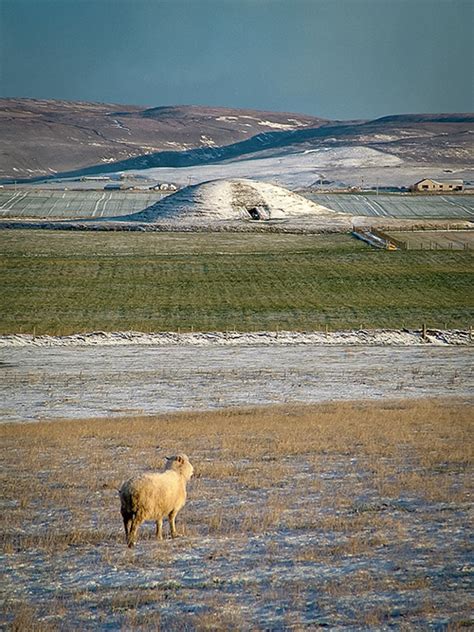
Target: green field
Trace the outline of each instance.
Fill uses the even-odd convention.
[[[294,330],[332,330],[363,327],[420,327],[423,322],[432,327],[469,327],[473,321],[474,288],[472,251],[377,251],[346,235],[322,235],[131,233],[108,233],[5,230],[0,232],[1,274],[1,295],[0,333],[27,332],[58,334],[97,330],[181,331],[238,330],[245,331],[287,329]]]

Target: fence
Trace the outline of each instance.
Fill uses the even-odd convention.
[[[353,235],[376,247],[392,250],[396,249],[405,250],[447,250],[468,251],[474,249],[474,230],[467,229],[454,231],[455,230],[417,230],[419,231],[394,229],[383,230],[370,226],[368,227],[353,227],[352,231]]]

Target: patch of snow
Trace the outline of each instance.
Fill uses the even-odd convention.
[[[42,347],[75,346],[157,345],[227,346],[266,345],[274,346],[297,345],[339,345],[412,346],[432,344],[440,346],[468,346],[474,344],[469,330],[447,330],[429,329],[425,339],[421,330],[407,330],[356,330],[333,332],[322,332],[318,331],[306,332],[284,331],[273,332],[269,331],[251,332],[204,332],[182,333],[171,332],[145,333],[133,331],[111,332],[96,332],[58,336],[23,334],[10,334],[0,335],[0,348],[24,346]]]
[[[271,128],[273,129],[290,130],[294,129],[295,126],[292,124],[287,124],[279,123],[268,121],[258,121],[258,125]]]
[[[205,135],[201,135],[200,138],[201,143],[206,146],[212,147],[216,146],[216,144],[214,140],[209,137]]]
[[[399,137],[397,136],[385,134],[376,134],[372,137],[376,140],[386,142],[395,141],[399,140]]]
[[[113,119],[113,127],[118,127],[116,128],[122,129],[126,131],[130,134],[130,128],[129,128],[124,125],[119,121],[117,119]]]
[[[299,127],[304,127],[305,125],[306,124],[296,119],[289,118],[288,121],[289,122]]]
[[[180,150],[185,150],[189,148],[189,145],[184,143],[180,143],[173,141],[166,141],[164,144],[177,149]]]
[[[402,164],[403,160],[396,156],[378,151],[374,149],[362,146],[348,147],[326,148],[326,152],[322,153],[320,164],[321,166],[354,167],[358,168],[374,166],[393,166]]]

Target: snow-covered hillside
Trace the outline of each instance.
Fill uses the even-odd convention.
[[[381,182],[385,180],[387,171],[399,174],[404,164],[403,160],[393,155],[362,146],[351,147],[332,147],[316,149],[307,149],[267,156],[263,153],[257,158],[244,157],[241,159],[211,164],[206,164],[179,168],[163,167],[130,171],[131,176],[146,177],[149,181],[166,182],[173,182],[180,186],[219,179],[250,178],[255,180],[270,181],[280,185],[295,188],[310,186],[318,180],[328,177],[332,180],[338,178],[344,172],[344,183],[360,184],[360,168],[367,172],[374,171],[385,174],[379,176]],[[409,183],[412,178],[413,167],[407,167]],[[376,183],[378,177],[374,176],[368,180]]]

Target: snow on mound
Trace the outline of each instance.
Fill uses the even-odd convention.
[[[153,222],[167,220],[175,221],[218,220],[260,220],[281,219],[302,216],[321,216],[336,215],[336,213],[280,186],[244,179],[216,180],[187,187],[176,193],[169,196],[140,212],[113,219],[125,221]]]

